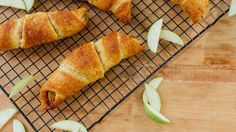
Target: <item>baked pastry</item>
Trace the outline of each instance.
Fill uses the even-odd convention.
[[[116,32],[112,32],[106,36],[96,42],[91,42],[83,45],[76,49],[69,55],[64,59],[57,70],[53,73],[42,87],[40,91],[40,98],[42,107],[47,110],[53,109],[59,106],[66,98],[74,95],[79,92],[82,88],[86,86],[90,83],[92,83],[104,77],[104,73],[114,66],[118,64],[121,60],[132,56],[137,54],[142,51],[143,51],[143,47],[142,47],[137,39],[133,37],[123,34]]]
[[[105,11],[110,11],[121,21],[125,23],[129,23],[131,19],[131,15],[132,5],[131,0],[88,0],[89,3],[94,6]]]
[[[173,0],[171,1],[175,4],[178,4],[183,10],[186,14],[188,14],[190,18],[194,23],[198,23],[202,18],[209,10],[209,0]]]
[[[71,11],[66,11],[48,12],[50,13],[43,12],[39,12],[34,14],[30,14],[25,16],[22,18],[18,19],[10,20],[0,25],[0,51],[5,51],[18,48],[28,48],[39,45],[48,43],[67,37],[71,36],[82,30],[87,24],[88,20],[87,13],[88,11],[86,7],[82,7],[82,8]]]

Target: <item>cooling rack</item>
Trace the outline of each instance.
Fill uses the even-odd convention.
[[[11,99],[12,103],[16,106],[35,131],[52,131],[49,126],[56,121],[67,119],[76,120],[83,124],[89,129],[99,122],[132,93],[146,80],[157,71],[177,54],[211,26],[228,11],[231,0],[210,0],[210,13],[198,24],[193,24],[185,14],[181,10],[178,6],[173,5],[170,1],[164,0],[133,0],[133,17],[130,25],[125,25],[120,22],[111,14],[99,10],[90,6],[89,16],[90,20],[87,28],[74,36],[60,41],[50,45],[36,47],[24,50],[20,49],[6,52],[0,55],[0,86],[3,92],[8,96],[9,91],[15,83],[24,77],[30,75],[35,75],[36,81],[22,91],[18,96]],[[50,74],[56,69],[63,58],[75,48],[86,42],[99,39],[106,34],[112,31],[118,31],[137,36],[142,42],[146,46],[146,38],[148,29],[152,23],[160,18],[164,18],[164,28],[169,29],[177,33],[183,38],[186,44],[183,48],[161,40],[158,50],[158,54],[154,54],[147,50],[143,53],[122,62],[107,73],[104,78],[85,88],[75,96],[67,99],[61,106],[52,111],[45,111],[40,107],[39,96],[39,90]],[[32,11],[30,13],[42,11],[69,10],[80,7],[83,3],[78,1],[68,0],[37,0]],[[6,8],[0,7],[0,22],[3,23],[9,19],[22,17],[27,13],[23,11],[11,8]]]

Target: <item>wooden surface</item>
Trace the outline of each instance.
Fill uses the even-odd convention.
[[[156,76],[164,76],[165,79],[158,90],[162,100],[162,108],[161,112],[169,118],[173,122],[168,125],[161,125],[154,122],[145,115],[141,99],[143,90],[143,85],[141,87],[113,111],[100,123],[91,130],[93,132],[153,132],[161,131],[190,132],[209,132],[236,131],[236,51],[236,16],[228,19],[226,16],[204,34],[183,52],[176,57],[166,66],[159,72],[155,74],[152,78]],[[5,95],[0,91],[0,98],[1,100],[0,109],[13,106]],[[32,131],[19,113],[16,118],[17,118],[23,121],[29,131]],[[11,123],[8,123],[3,130],[11,131]]]

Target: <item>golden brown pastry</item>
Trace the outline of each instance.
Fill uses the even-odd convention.
[[[121,60],[132,56],[137,54],[143,50],[143,49],[139,42],[136,38],[119,33],[113,32],[106,36],[96,42],[91,42],[83,45],[78,48],[65,58],[62,62],[57,70],[51,75],[46,83],[42,87],[40,91],[40,96],[42,107],[47,110],[53,109],[59,106],[66,98],[74,95],[78,93],[82,88],[86,86],[90,83],[94,82],[104,77],[105,72],[114,66],[118,64]]]
[[[209,0],[172,0],[173,3],[177,4],[182,8],[185,13],[189,15],[190,19],[195,23],[198,23],[202,18],[209,10]]]
[[[18,48],[28,48],[39,45],[43,44],[47,44],[63,38],[71,36],[82,30],[87,24],[88,21],[87,14],[88,11],[86,7],[82,7],[82,8],[71,11],[64,11],[50,12],[48,13],[44,12],[40,12],[33,14],[26,15],[25,17],[18,19],[10,20],[0,25],[0,51],[5,51]]]
[[[129,23],[131,19],[131,15],[132,5],[131,0],[88,0],[88,1],[90,4],[95,6],[96,7],[105,11],[110,11],[121,21],[125,23]]]

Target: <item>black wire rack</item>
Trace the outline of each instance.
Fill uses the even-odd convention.
[[[14,85],[18,81],[24,77],[31,75],[35,76],[36,81],[22,91],[18,96],[11,99],[12,103],[16,106],[35,131],[52,131],[49,126],[56,121],[67,119],[75,120],[83,124],[89,129],[99,122],[132,93],[146,80],[157,71],[177,54],[211,26],[228,11],[231,0],[210,0],[210,11],[200,23],[194,24],[178,6],[173,5],[170,1],[165,0],[133,0],[132,20],[130,24],[125,25],[120,22],[111,14],[99,10],[90,6],[89,17],[90,19],[88,27],[81,32],[72,37],[60,41],[50,45],[46,45],[24,50],[20,49],[6,52],[0,55],[0,87],[4,93],[8,96],[10,90]],[[164,28],[175,32],[183,38],[186,44],[183,48],[161,40],[158,50],[158,54],[154,54],[147,50],[141,54],[123,61],[107,73],[104,78],[85,88],[75,96],[67,99],[62,105],[52,111],[45,111],[41,109],[39,98],[39,90],[50,74],[56,69],[63,58],[76,47],[83,43],[92,41],[100,38],[111,31],[119,31],[136,36],[146,45],[146,40],[148,27],[160,18],[164,19]],[[42,11],[69,10],[80,7],[83,3],[78,1],[68,0],[37,0],[34,8],[30,13]],[[10,19],[24,16],[27,12],[20,10],[0,7],[0,22],[2,23]]]

